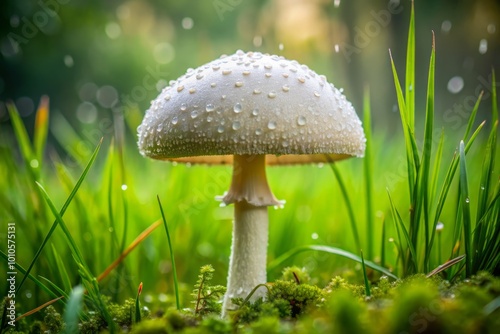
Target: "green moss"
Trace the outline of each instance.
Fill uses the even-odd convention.
[[[205,265],[200,268],[200,273],[194,289],[191,295],[193,298],[194,310],[194,314],[201,317],[210,314],[220,314],[222,306],[220,299],[226,291],[226,287],[218,285],[212,285],[210,284],[213,277],[214,268],[210,265]]]
[[[62,317],[52,305],[49,305],[45,310],[44,322],[45,326],[45,330],[50,332],[51,333],[58,333],[62,331],[64,327],[64,325]]]
[[[283,270],[282,275],[282,280],[287,281],[293,281],[297,283],[298,284],[310,284],[311,280],[309,273],[307,272],[305,268],[300,268],[296,266],[291,266],[293,267],[288,267]]]

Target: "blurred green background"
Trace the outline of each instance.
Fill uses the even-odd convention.
[[[225,284],[230,244],[232,207],[220,208],[213,198],[228,189],[231,168],[175,165],[141,158],[136,148],[136,128],[149,105],[163,87],[186,71],[239,49],[279,54],[307,65],[341,88],[361,116],[363,92],[366,85],[370,87],[374,138],[374,161],[381,162],[373,167],[377,241],[372,259],[376,261],[382,247],[386,247],[388,267],[397,262],[394,247],[380,243],[382,222],[390,213],[386,188],[394,195],[395,204],[405,212],[408,206],[405,158],[388,50],[392,51],[402,82],[411,1],[367,1],[285,0],[263,1],[221,0],[180,1],[116,1],[50,0],[28,1],[2,0],[0,4],[0,151],[1,192],[0,223],[15,221],[18,227],[18,261],[27,266],[53,222],[53,217],[35,195],[37,190],[22,163],[6,108],[7,100],[15,103],[30,134],[34,126],[35,111],[42,95],[50,97],[50,124],[45,161],[40,163],[42,183],[60,208],[100,137],[106,138],[98,160],[65,216],[96,276],[118,257],[123,245],[127,245],[160,216],[155,194],[160,194],[170,224],[180,281],[194,284],[199,266],[211,262],[217,270],[215,282]],[[433,31],[436,37],[436,124],[444,127],[447,140],[443,160],[448,162],[461,136],[480,90],[485,92],[476,123],[491,118],[491,68],[500,69],[500,2],[491,0],[463,1],[420,0],[416,2],[417,123],[423,123],[427,70]],[[345,206],[338,186],[328,166],[268,168],[270,185],[277,197],[288,201],[283,210],[270,210],[270,261],[293,247],[312,243],[336,246],[356,253]],[[125,266],[101,286],[106,295],[126,291],[132,297],[142,280],[148,293],[171,292],[171,271],[164,232],[157,231],[126,259]],[[366,205],[363,195],[362,159],[351,159],[339,164],[351,199],[359,204],[356,213],[363,245],[368,237],[363,230]],[[58,249],[68,267],[73,284],[78,283],[77,271],[61,234],[58,230],[35,267],[34,274],[47,276],[58,285],[60,280],[51,250]],[[306,267],[324,284],[333,274],[355,267],[352,262],[327,255],[307,253],[297,256],[293,263]],[[47,300],[47,296],[35,295],[37,301],[29,300],[36,288],[30,282],[19,299],[34,307]],[[477,170],[482,160],[481,151],[473,147],[469,160]],[[443,215],[445,227],[453,224],[445,217],[455,217],[456,206],[446,205]],[[444,227],[443,246],[453,240],[451,228]],[[111,137],[120,143],[125,142],[124,151],[110,148]],[[391,222],[387,228],[386,241],[396,236]],[[471,182],[477,181],[478,175],[471,175]],[[280,274],[271,271],[270,280]],[[6,239],[2,229],[0,240]]]

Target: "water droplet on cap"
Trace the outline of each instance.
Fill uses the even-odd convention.
[[[254,116],[258,116],[259,112],[259,110],[260,109],[256,108],[252,110],[252,115]]]
[[[198,111],[197,110],[193,110],[191,113],[191,118],[195,119],[198,115]]]
[[[258,89],[254,89],[253,92],[253,94],[260,94],[261,92],[262,91]]]
[[[235,84],[235,87],[242,87],[243,86],[243,82],[239,81],[238,80]]]
[[[258,128],[260,129],[256,129],[255,132],[256,135],[261,135],[262,133],[262,129]]]
[[[267,126],[268,128],[268,129],[272,130],[276,129],[276,122],[274,121],[269,121]]]
[[[224,75],[228,75],[233,71],[229,70],[223,70],[222,73]]]
[[[172,124],[175,125],[178,123],[178,119],[177,116],[174,116],[171,121]]]
[[[269,98],[275,98],[276,97],[276,93],[273,91],[271,92],[269,92],[268,95]]]
[[[237,130],[241,128],[241,123],[239,121],[235,121],[234,123],[233,121],[232,128],[233,130]]]
[[[180,107],[181,112],[182,111],[184,111],[188,108],[187,107],[186,103],[182,103]]]
[[[177,87],[177,92],[181,92],[184,88],[184,87],[185,86],[181,85]]]
[[[215,110],[215,108],[213,104],[207,104],[205,109],[207,112],[211,112]]]
[[[297,120],[297,124],[300,126],[302,126],[306,124],[306,118],[303,116],[299,116]]]
[[[288,85],[284,85],[283,84],[282,89],[284,92],[288,92],[290,89]]]
[[[218,126],[217,131],[219,133],[223,133],[224,131],[224,127],[222,126]]]
[[[236,113],[240,113],[242,111],[242,107],[240,103],[236,103],[233,108],[233,111]]]

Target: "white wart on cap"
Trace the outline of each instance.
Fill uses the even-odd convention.
[[[339,90],[326,80],[325,76],[319,75],[306,66],[279,56],[239,51],[232,55],[222,57],[196,69],[189,69],[186,74],[170,84],[152,103],[138,129],[139,137],[139,147],[141,154],[156,159],[182,161],[196,163],[232,163],[232,155],[256,155],[267,154],[267,164],[289,164],[338,160],[351,156],[363,156],[366,141],[360,121],[351,104]]]

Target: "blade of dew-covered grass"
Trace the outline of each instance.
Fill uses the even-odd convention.
[[[372,153],[372,141],[371,118],[370,95],[368,85],[365,89],[363,103],[363,122],[366,141],[365,156],[363,160],[364,168],[365,186],[366,208],[366,236],[367,256],[369,259],[373,259],[374,254],[373,250],[374,230],[373,200],[373,180],[372,176],[374,172]]]
[[[453,157],[448,168],[441,190],[439,194],[435,212],[433,226],[436,227],[447,199],[448,193],[450,188],[457,168],[459,163],[459,159],[456,152]],[[471,136],[465,147],[465,153],[467,153],[477,137],[479,133],[485,124],[484,120],[477,128]],[[435,234],[431,234],[430,245],[433,246],[434,238]],[[457,228],[458,224],[454,226]],[[471,120],[468,121],[471,122]]]
[[[68,198],[67,199],[61,209],[59,213],[62,218],[67,208],[75,196],[77,192],[89,171],[94,162],[96,158],[102,143],[102,137],[100,141],[96,147],[90,159]],[[22,286],[37,260],[45,246],[51,237],[54,231],[58,224],[57,218],[52,225],[50,229],[42,243],[38,249],[26,272],[26,274],[21,281],[17,287],[16,292],[19,292]]]
[[[319,245],[307,245],[294,248],[286,252],[272,261],[272,262],[268,264],[267,269],[268,271],[272,271],[279,267],[283,263],[287,260],[298,254],[302,252],[309,251],[318,251],[341,256],[357,262],[362,264],[361,258],[358,256],[352,253],[339,248],[329,246]],[[398,279],[398,277],[387,269],[380,266],[371,261],[366,260],[365,265],[394,279]]]
[[[411,155],[413,145],[411,142],[414,138],[410,130],[410,126],[408,122],[407,110],[407,106],[405,101],[395,65],[393,60],[391,51],[389,50],[391,65],[395,86],[399,110],[402,122],[403,132],[405,139],[406,155],[408,174],[408,184],[409,188],[410,198],[413,198],[414,189],[414,185],[416,170],[416,165],[419,158]]]
[[[430,223],[429,212],[430,214],[429,183],[430,165],[432,150],[434,122],[434,100],[435,54],[435,37],[433,32],[432,47],[429,67],[427,92],[426,111],[424,137],[424,143],[422,153],[421,164],[418,173],[417,194],[414,220],[417,226],[417,230],[412,231],[414,235],[413,243],[416,251],[416,247],[418,242],[418,222],[420,222],[421,213],[423,212],[424,218],[424,226],[425,254],[427,254],[430,247],[429,241],[430,235],[429,227]],[[424,257],[424,271],[428,272],[429,268],[428,259]]]
[[[413,0],[411,2],[410,21],[407,40],[406,72],[405,79],[405,94],[406,108],[408,119],[408,124],[411,132],[414,130],[414,119],[415,97],[415,25],[414,4]]]
[[[472,245],[471,241],[472,235],[472,227],[470,211],[470,202],[468,186],[467,167],[466,169],[465,151],[464,142],[460,141],[460,199],[462,207],[463,217],[463,227],[466,262],[465,269],[466,267],[466,276],[469,277],[472,273]]]
[[[175,261],[172,244],[168,227],[164,213],[159,196],[157,194],[157,198],[162,218],[164,226],[166,231],[168,244],[169,246],[170,255],[172,266],[173,278],[174,284],[174,288],[176,299],[176,304],[177,310],[180,310],[179,289]]]

